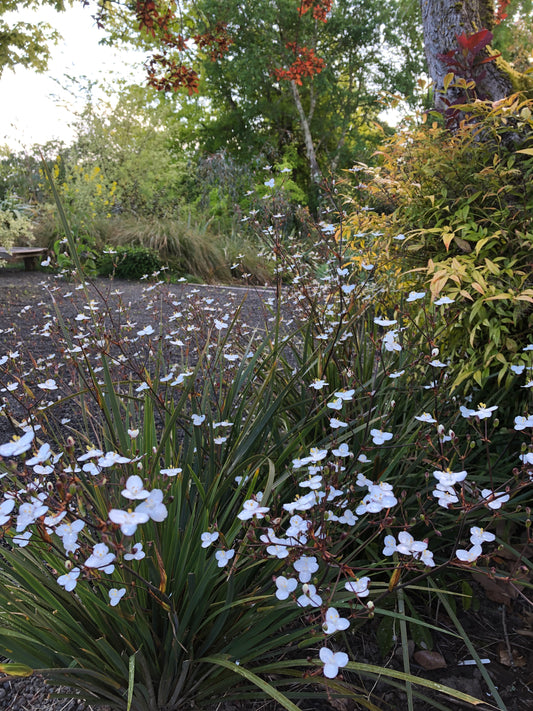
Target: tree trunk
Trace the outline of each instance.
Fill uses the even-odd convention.
[[[436,109],[442,110],[444,106],[442,101],[443,79],[452,70],[437,56],[458,48],[457,36],[464,34],[471,35],[483,29],[491,30],[494,25],[494,12],[491,0],[421,0],[421,4],[425,49],[429,72],[434,85]],[[476,93],[494,102],[516,91],[511,80],[510,67],[506,67],[504,62],[494,61],[484,65],[486,73],[476,87]],[[456,90],[450,88],[445,97],[453,103]]]
[[[313,101],[311,105],[309,119],[306,115],[301,100],[297,85],[295,81],[291,79],[291,88],[295,104],[298,112],[303,133],[306,151],[310,169],[311,182],[317,186],[322,180],[322,175],[318,163],[314,144],[310,128],[310,119],[314,110]]]

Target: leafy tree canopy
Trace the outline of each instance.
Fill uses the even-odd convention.
[[[13,15],[22,8],[37,8],[47,4],[59,11],[65,10],[65,0],[24,0],[20,3],[16,0],[0,0],[0,78],[5,68],[12,69],[18,65],[32,68],[38,71],[45,70],[50,56],[49,45],[58,40],[59,36],[48,24],[43,22],[34,23],[22,22]]]

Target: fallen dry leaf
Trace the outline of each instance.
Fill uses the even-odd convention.
[[[525,658],[518,653],[515,649],[511,650],[511,656],[508,650],[505,646],[501,646],[499,650],[499,660],[502,665],[510,667],[525,667],[527,663]]]
[[[426,650],[418,650],[413,656],[415,661],[425,670],[432,670],[446,667],[447,665],[443,656],[438,652]]]

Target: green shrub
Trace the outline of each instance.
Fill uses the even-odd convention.
[[[104,276],[114,275],[118,278],[136,280],[159,271],[161,267],[161,261],[158,255],[155,251],[145,247],[135,246],[126,247],[108,248],[99,257],[97,263],[97,268],[99,275]]]
[[[401,277],[430,290],[433,299],[447,297],[455,303],[448,305],[448,319],[439,336],[441,354],[457,363],[454,371],[455,383],[469,389],[476,383],[484,386],[493,375],[499,383],[512,379],[511,364],[519,362],[522,349],[528,344],[533,318],[533,283],[531,269],[533,250],[533,151],[528,147],[533,132],[532,103],[513,96],[496,104],[479,101],[465,107],[467,117],[453,134],[438,122],[426,123],[398,133],[380,152],[381,164],[377,169],[364,171],[363,184],[359,184],[359,197],[375,210],[367,218],[367,228],[381,232],[374,242],[375,252],[393,259],[400,267]],[[361,217],[355,213],[351,222],[357,224]]]

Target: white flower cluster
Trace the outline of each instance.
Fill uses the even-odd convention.
[[[65,555],[67,571],[57,577],[57,582],[68,592],[75,590],[80,574],[90,576],[92,571],[107,575],[114,574],[117,554],[106,542],[93,542],[101,526],[100,522],[93,521],[90,514],[81,515],[73,504],[59,506],[50,489],[51,475],[57,481],[84,472],[95,478],[108,469],[121,465],[134,463],[137,459],[93,448],[78,457],[76,465],[61,466],[62,455],[54,455],[49,444],[44,442],[35,454],[25,459],[25,467],[33,469],[33,475],[26,487],[4,493],[4,498],[0,503],[0,525],[7,527],[13,522],[12,542],[20,547],[27,546],[35,533],[57,539]],[[142,478],[138,475],[132,475],[127,478],[121,495],[131,503],[138,502],[135,508],[120,509],[112,508],[108,511],[109,531],[113,524],[119,526],[122,534],[129,537],[134,535],[138,526],[149,521],[162,522],[167,516],[167,509],[163,501],[163,492],[159,489],[146,490]],[[0,446],[0,457],[14,457],[29,452],[36,436],[34,430],[28,430],[23,436]],[[145,557],[142,544],[138,542],[133,545],[130,551],[123,554],[124,561],[139,561]],[[116,606],[126,592],[125,588],[111,588],[108,592],[110,606]],[[99,485],[100,481],[96,479],[94,484]]]

